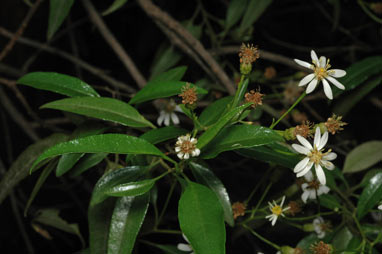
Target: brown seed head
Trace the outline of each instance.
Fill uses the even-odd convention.
[[[275,77],[277,73],[274,67],[272,66],[270,66],[266,68],[264,73],[264,77],[267,79],[271,79]]]
[[[255,92],[254,90],[250,90],[250,92],[245,94],[245,101],[247,102],[251,102],[254,104],[250,105],[254,108],[258,105],[262,105],[262,98],[264,95],[259,92],[259,90]]]
[[[304,137],[305,138],[312,137],[313,135],[311,130],[313,126],[313,124],[308,121],[303,121],[304,122],[300,125],[297,125],[294,130],[294,136],[295,136],[299,135]]]
[[[294,249],[294,254],[303,254],[306,252],[304,250],[298,247]]]
[[[236,203],[232,204],[232,208],[233,214],[234,219],[236,220],[236,218],[240,216],[244,216],[245,212],[246,206],[244,203],[240,202],[234,202]]]
[[[197,100],[196,88],[195,87],[191,87],[189,83],[186,84],[186,85],[182,87],[182,93],[177,96],[182,97],[182,103],[186,105],[187,104],[191,105],[195,103]]]
[[[288,204],[288,205],[290,208],[286,212],[293,216],[294,216],[298,213],[301,212],[301,207],[299,203],[295,201],[290,201]]]
[[[327,244],[322,241],[321,241],[317,243],[312,245],[311,246],[310,248],[313,254],[331,254],[332,252],[332,247],[328,244]]]
[[[336,116],[334,113],[331,118],[330,116],[325,123],[324,123],[328,131],[329,132],[333,135],[341,130],[343,130],[342,126],[347,125],[347,123],[341,121],[342,117],[343,116]]]
[[[259,55],[258,48],[252,44],[250,45],[251,44],[244,45],[246,44],[242,43],[239,54],[240,59],[240,63],[250,64],[256,61],[259,57]]]

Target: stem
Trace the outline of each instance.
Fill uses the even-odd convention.
[[[271,183],[273,182],[269,183],[262,195],[255,208],[252,212],[250,217],[253,217],[256,212],[258,208],[261,204],[266,195],[271,187],[273,183]],[[248,198],[248,202],[249,200],[252,196],[252,195]],[[251,193],[252,194],[255,192]]]
[[[259,234],[253,230],[245,224],[242,225],[242,226],[250,231],[251,233],[264,242],[273,247],[277,250],[280,250],[281,248],[281,247],[274,243],[270,241],[263,237]]]
[[[272,129],[289,113],[290,113],[291,110],[306,96],[306,92],[304,92],[304,93],[300,95],[300,96],[288,110],[275,122],[270,126],[270,129]]]

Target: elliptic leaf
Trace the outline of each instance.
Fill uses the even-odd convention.
[[[225,237],[226,239],[224,220],[223,210],[214,192],[202,185],[193,182],[189,182],[179,201],[178,216],[181,229],[188,239],[195,253],[202,254],[225,254]]]
[[[206,108],[202,112],[199,117],[199,122],[204,126],[209,126],[217,122],[223,113],[228,107],[233,98],[233,96],[227,96],[215,101]]]
[[[77,176],[81,174],[90,168],[96,165],[102,161],[108,154],[109,153],[96,153],[92,154],[87,154],[79,161],[77,165],[75,165],[71,172],[71,176]]]
[[[128,0],[114,0],[114,1],[106,10],[102,12],[102,15],[105,16],[112,13],[117,10],[121,8],[127,1]]]
[[[345,160],[343,171],[345,173],[353,173],[361,171],[366,169],[370,167],[376,163],[382,160],[382,141],[369,141],[358,146],[351,151],[347,156]]]
[[[61,110],[83,115],[109,121],[115,122],[126,126],[135,127],[149,127],[156,128],[152,123],[147,120],[134,108],[126,103],[116,99],[103,97],[79,97],[75,98],[68,98],[51,102],[40,107],[43,108],[48,108]]]
[[[227,30],[229,29],[237,23],[243,15],[245,10],[247,6],[248,0],[234,0],[230,1],[227,11],[225,22],[225,29]]]
[[[58,164],[56,170],[56,175],[57,177],[61,176],[68,171],[73,168],[73,167],[80,159],[80,158],[84,156],[84,153],[74,153],[70,154],[66,154],[62,155],[58,162]]]
[[[154,185],[156,181],[156,179],[148,179],[144,180],[135,182],[131,182],[117,185],[105,190],[105,193],[110,196],[120,197],[127,196],[136,196],[141,195],[149,191]]]
[[[376,204],[382,200],[382,172],[380,172],[370,179],[366,186],[363,190],[360,197],[359,198],[357,206],[357,216],[360,220],[364,215],[366,215],[369,210],[373,208]]]
[[[185,135],[188,131],[184,129],[172,126],[168,126],[168,127],[159,128],[150,130],[145,133],[139,137],[146,140],[152,144],[156,144],[171,139],[176,138],[182,135]]]
[[[50,0],[50,4],[49,17],[48,24],[47,39],[50,40],[61,25],[64,20],[67,16],[68,15],[72,5],[74,2],[74,0],[64,0],[66,1],[58,0]]]
[[[68,75],[52,72],[33,72],[25,75],[18,80],[17,83],[29,86],[37,89],[50,91],[53,92],[71,97],[84,97],[88,96],[93,97],[99,97],[99,95],[91,86],[77,78]],[[65,0],[61,2],[66,2]]]
[[[151,80],[152,81],[158,82],[161,81],[180,81],[183,77],[187,69],[187,66],[180,66],[169,70],[165,72],[160,74]]]

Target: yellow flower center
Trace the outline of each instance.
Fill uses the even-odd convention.
[[[319,67],[319,64],[315,61],[313,61],[314,67],[314,72],[317,79],[317,80],[321,81],[323,79],[328,76],[329,71],[327,70],[332,66],[329,63],[329,59],[328,59],[325,65],[325,67]]]
[[[324,155],[320,150],[318,150],[316,146],[315,146],[313,150],[307,155],[309,157],[310,161],[315,162],[313,163],[318,164],[321,160]]]
[[[278,216],[281,215],[282,211],[282,208],[279,206],[277,205],[272,208],[272,213]]]

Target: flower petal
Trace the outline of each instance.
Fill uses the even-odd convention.
[[[322,194],[327,194],[330,190],[330,188],[325,185],[321,185],[318,190],[317,193],[317,194],[321,195]]]
[[[306,90],[307,95],[308,94],[312,92],[313,92],[316,87],[318,83],[318,81],[315,77],[309,84]]]
[[[326,179],[325,174],[322,168],[319,164],[315,164],[315,168],[318,179],[322,185],[325,185],[326,183]]]
[[[171,119],[172,121],[175,125],[179,124],[180,121],[179,120],[178,116],[174,113],[172,111],[171,115]]]
[[[198,149],[194,149],[191,154],[192,154],[193,157],[195,157],[199,156],[200,152],[200,150]]]
[[[179,159],[183,159],[184,153],[180,152],[181,153],[177,153],[177,155]]]
[[[297,173],[296,177],[300,177],[304,176],[307,172],[310,172],[308,171],[312,168],[313,162],[309,162],[305,168],[301,171],[298,173]]]
[[[322,136],[320,141],[318,145],[317,143],[317,149],[320,150],[327,144],[328,138],[328,133],[326,130],[325,132]]]
[[[313,181],[313,174],[310,170],[308,173],[304,175],[304,177],[308,182]]]
[[[272,226],[274,226],[276,222],[278,217],[276,216],[275,215],[272,219]]]
[[[346,75],[346,71],[345,71],[341,69],[332,69],[328,71],[328,74],[333,77],[335,78],[339,78],[344,76]]]
[[[333,160],[337,158],[337,154],[333,152],[330,153],[322,157],[323,160],[329,160],[327,161]]]
[[[190,155],[189,157],[189,153],[185,153],[183,158],[186,160],[189,159]]]
[[[284,203],[285,199],[285,197],[284,195],[280,204],[280,207],[282,207]]]
[[[159,126],[161,126],[164,120],[165,116],[165,112],[164,111],[160,111],[160,115],[157,120],[158,127]]]
[[[311,144],[303,137],[299,135],[296,136],[296,137],[301,144],[310,150],[314,149],[313,148]]]
[[[331,101],[333,98],[333,94],[331,88],[329,84],[326,80],[327,79],[324,79],[322,80],[323,84],[324,92],[328,99],[329,98]]]
[[[169,126],[170,124],[170,116],[167,112],[165,115],[165,119],[164,122],[165,126]]]
[[[305,158],[298,163],[296,165],[294,168],[294,173],[297,173],[304,169],[307,165],[309,161],[309,158],[307,157]]]
[[[315,75],[313,73],[311,74],[310,74],[306,76],[300,81],[298,86],[304,86],[309,83],[313,79]]]
[[[321,160],[321,165],[325,167],[325,168],[329,170],[333,170],[335,167],[333,163],[329,161]]]
[[[183,113],[183,112],[179,105],[176,105],[174,109],[174,111],[178,112]]]
[[[325,56],[321,56],[319,59],[319,61],[320,67],[325,68],[326,64],[326,57]]]
[[[192,251],[192,248],[187,244],[180,243],[177,245],[177,249],[179,249],[179,250],[187,252]]]
[[[320,143],[321,137],[320,129],[321,128],[317,127],[315,132],[314,141],[314,145],[317,149]]]
[[[295,59],[294,60],[295,62],[300,65],[307,68],[312,69],[313,65],[312,67],[312,64],[301,60]]]
[[[311,50],[311,58],[314,63],[315,61],[318,66],[319,62],[317,55],[314,50]]]
[[[338,88],[342,90],[345,90],[345,86],[338,81],[334,78],[329,76],[327,76],[326,79],[327,79]]]
[[[309,191],[304,191],[302,195],[301,196],[302,201],[303,201],[305,204],[309,196]]]
[[[307,155],[310,151],[310,150],[305,147],[298,144],[292,144],[292,148],[298,152],[299,153]]]

